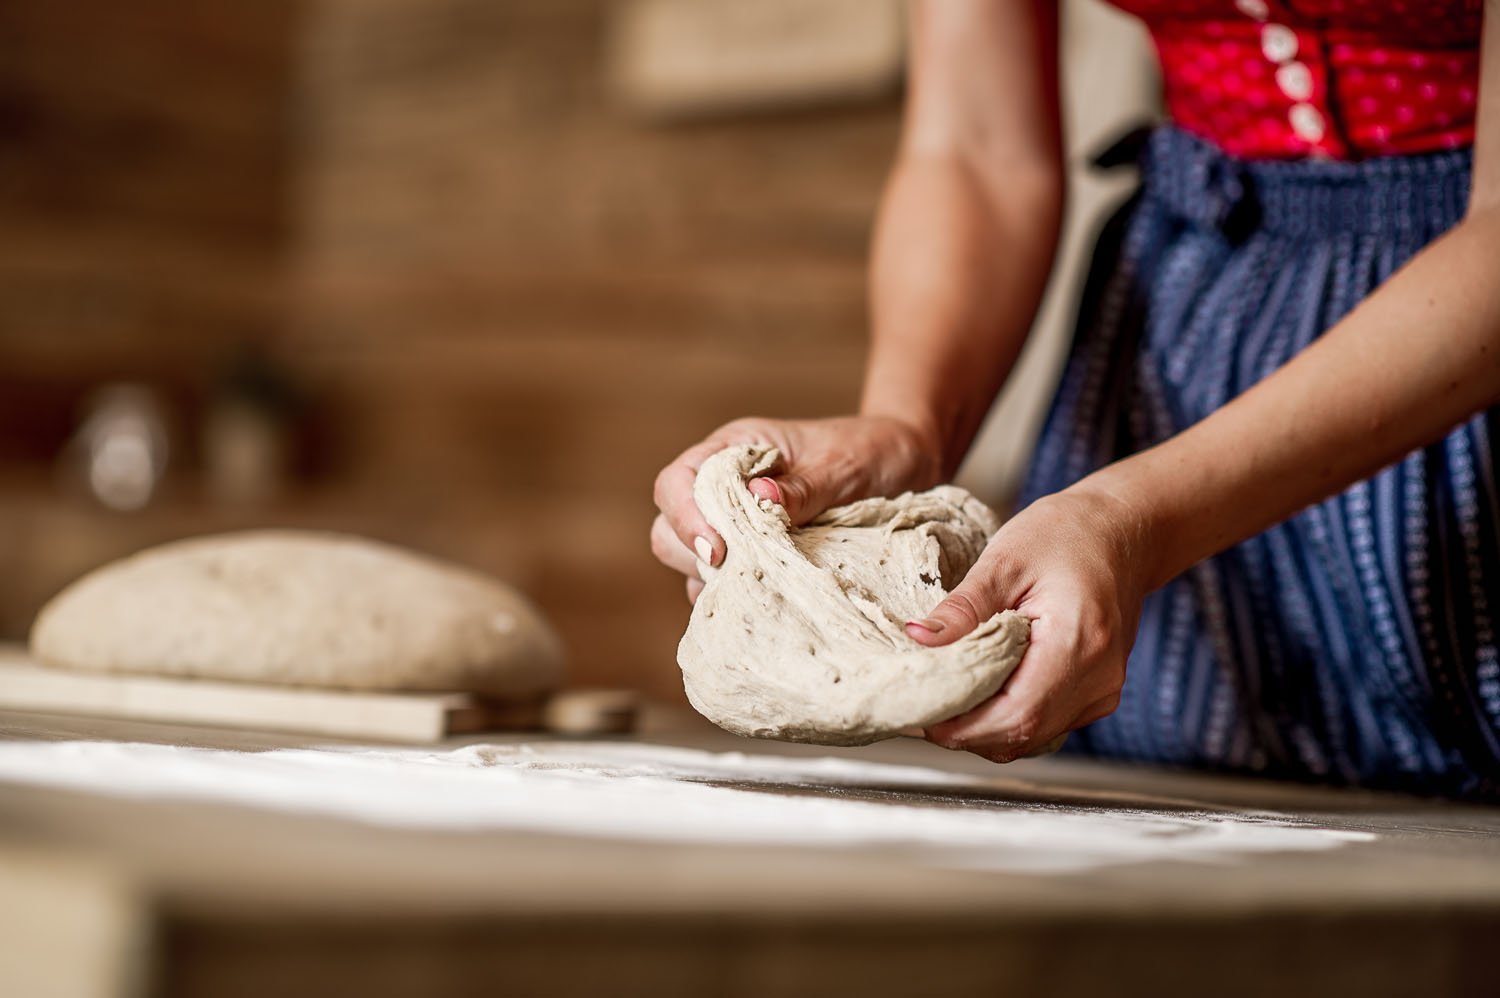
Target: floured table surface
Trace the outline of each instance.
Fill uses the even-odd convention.
[[[997,767],[913,741],[842,750],[754,742],[694,729],[624,741],[461,739],[433,750],[334,745],[316,749],[288,738],[0,713],[0,836],[7,845],[85,858],[114,877],[141,906],[157,944],[149,975],[171,994],[485,994],[503,980],[515,993],[734,994],[1036,989],[1040,993],[1300,993],[1482,993],[1490,977],[1485,956],[1500,922],[1500,809],[1056,760]]]

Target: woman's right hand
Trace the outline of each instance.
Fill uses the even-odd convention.
[[[685,451],[659,473],[655,485],[655,501],[660,511],[651,528],[652,551],[661,562],[687,576],[688,599],[695,600],[703,585],[698,574],[698,557],[716,567],[724,562],[725,542],[708,524],[695,504],[692,492],[697,471],[704,459],[732,444],[768,444],[779,449],[781,457],[769,476],[753,479],[747,486],[757,497],[782,504],[794,526],[804,524],[828,508],[872,496],[891,496],[935,486],[941,477],[942,461],[936,436],[907,421],[885,416],[855,416],[793,421],[750,418],[730,422]]]

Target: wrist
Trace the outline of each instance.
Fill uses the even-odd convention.
[[[1100,527],[1114,537],[1121,563],[1140,593],[1144,594],[1159,588],[1197,561],[1198,557],[1179,549],[1182,532],[1173,529],[1165,505],[1152,487],[1150,480],[1128,464],[1128,460],[1106,466],[1065,490],[1088,501],[1099,519]]]
[[[946,467],[946,448],[940,422],[935,414],[918,409],[900,409],[867,405],[862,407],[858,416],[883,428],[882,450],[906,470],[910,480],[907,487],[915,491],[930,488],[943,481]]]

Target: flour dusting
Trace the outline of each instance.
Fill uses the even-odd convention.
[[[1326,850],[1375,838],[1372,834],[1326,829],[1279,814],[1218,811],[1185,803],[1159,807],[1126,795],[1074,794],[1070,804],[1015,793],[1016,781],[989,780],[918,766],[873,763],[844,758],[803,758],[741,753],[719,753],[638,743],[550,742],[475,745],[454,750],[328,748],[243,752],[112,742],[0,742],[0,780],[129,797],[204,800],[277,811],[317,814],[381,825],[468,831],[490,829],[652,842],[840,849],[854,847],[889,849],[929,866],[1030,873],[1062,873],[1147,861],[1227,862],[1269,852]]]

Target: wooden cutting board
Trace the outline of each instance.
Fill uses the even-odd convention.
[[[344,738],[409,743],[433,743],[450,735],[494,731],[536,731],[570,734],[623,733],[633,729],[637,710],[637,695],[625,690],[575,690],[558,692],[532,702],[506,703],[458,692],[380,692],[289,687],[195,679],[91,674],[38,665],[22,648],[0,648],[0,709],[312,734]]]

